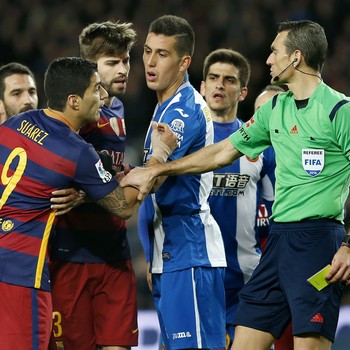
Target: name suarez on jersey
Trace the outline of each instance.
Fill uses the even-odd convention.
[[[35,124],[33,124],[27,121],[28,120],[22,120],[20,127],[16,129],[22,134],[40,145],[43,145],[43,141],[49,134],[45,131],[41,129]]]

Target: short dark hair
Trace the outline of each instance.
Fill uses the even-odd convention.
[[[150,24],[148,33],[154,33],[158,35],[173,36],[176,38],[176,44],[175,49],[179,56],[180,57],[187,55],[192,56],[194,51],[195,41],[195,35],[193,29],[187,21],[186,19],[177,16],[171,15],[165,15],[160,17],[155,20]]]
[[[203,80],[205,81],[209,71],[210,67],[214,64],[218,62],[223,63],[227,63],[235,66],[239,71],[239,76],[241,87],[247,87],[250,77],[250,65],[247,59],[243,55],[236,51],[229,49],[225,49],[224,48],[213,51],[205,58],[203,68]]]
[[[35,79],[34,75],[30,69],[26,66],[20,63],[16,62],[11,62],[7,64],[0,67],[0,99],[4,99],[5,84],[5,80],[6,78],[15,74],[28,75],[32,77],[35,83]]]
[[[131,28],[133,23],[125,23],[106,21],[107,22],[93,23],[84,28],[79,37],[80,53],[82,58],[95,61],[102,56],[109,56],[121,54],[122,52],[131,50],[136,41],[136,32]]]
[[[328,47],[328,42],[323,27],[316,23],[309,20],[301,20],[299,21],[288,21],[279,23],[278,28],[278,32],[287,31],[288,33],[284,43],[287,49],[287,53],[291,54],[296,50],[300,50],[304,58],[306,64],[311,68],[321,73],[326,58]]]
[[[44,83],[44,90],[46,95],[48,107],[55,109],[59,111],[63,111],[66,105],[67,99],[69,95],[74,94],[83,97],[90,84],[93,74],[97,72],[97,64],[93,62],[77,57],[66,57],[62,58],[58,58],[51,62],[45,74]]]

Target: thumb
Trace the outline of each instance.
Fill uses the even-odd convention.
[[[153,120],[151,127],[152,125],[152,130],[154,130],[158,128],[158,123],[154,121]]]

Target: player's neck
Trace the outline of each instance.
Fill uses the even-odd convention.
[[[225,110],[213,110],[209,108],[213,121],[217,122],[218,123],[231,123],[235,121],[236,120],[237,108],[233,108],[232,106],[232,108]]]
[[[61,111],[54,110],[50,108],[48,108],[44,110],[45,114],[46,114],[52,118],[56,119],[61,121],[69,127],[72,131],[77,132],[79,131],[80,127],[79,125],[79,127],[73,124],[68,116],[64,115]]]
[[[116,96],[112,96],[108,97],[108,98],[104,100],[104,105],[108,107],[111,107],[114,99],[115,97]]]
[[[300,73],[298,81],[287,84],[289,90],[293,92],[294,98],[297,100],[303,100],[311,97],[314,92],[322,80],[318,77],[317,76],[313,76],[301,75]]]
[[[185,81],[185,78],[181,73],[171,86],[169,86],[165,89],[161,91],[157,91],[157,96],[158,104],[160,105],[171,97],[175,95],[180,87]]]

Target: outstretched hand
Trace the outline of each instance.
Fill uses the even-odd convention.
[[[52,192],[53,197],[49,200],[54,204],[51,205],[51,209],[56,210],[56,216],[59,216],[65,214],[75,207],[83,203],[86,199],[86,195],[83,191],[79,191],[73,188],[68,188],[70,189],[65,189],[59,190]]]
[[[130,172],[132,168],[132,166],[128,164],[123,164],[123,170],[119,172],[115,175],[115,179],[116,178],[118,182],[120,182],[122,178]]]
[[[152,125],[152,129],[151,140],[153,152],[152,153],[152,157],[156,158],[161,163],[165,163],[170,155],[177,146],[177,137],[167,123],[154,123]],[[142,202],[151,190],[158,175],[156,166],[142,168],[138,167],[133,169],[124,177],[120,181],[120,186],[125,187],[129,186],[137,188],[139,192],[137,199]]]
[[[143,201],[151,190],[153,186],[154,180],[156,176],[153,173],[154,167],[145,168],[137,167],[129,172],[126,176],[122,178],[120,182],[120,186],[124,188],[129,186],[137,188],[139,192],[137,199],[140,201]]]

